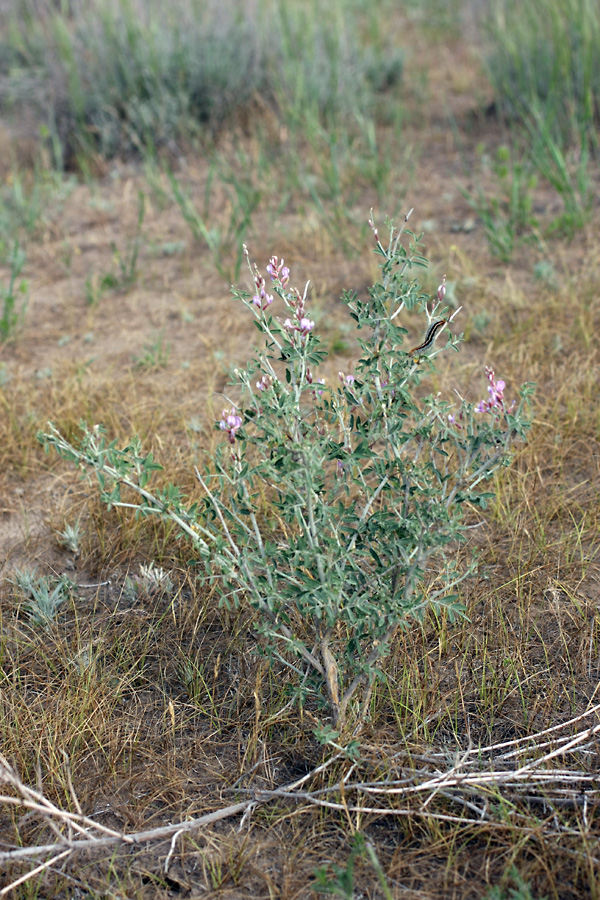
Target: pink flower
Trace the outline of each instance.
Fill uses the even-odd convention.
[[[231,444],[234,444],[237,432],[242,425],[243,420],[234,407],[229,410],[225,409],[222,412],[222,420],[220,420],[219,425],[220,429],[226,431],[228,439]]]
[[[442,282],[438,287],[437,292],[437,298],[439,302],[442,302],[445,296],[446,292],[446,277],[444,274]]]
[[[256,382],[256,386],[258,390],[262,391],[266,390],[270,388],[272,384],[272,378],[268,375],[264,374],[260,380]]]
[[[266,268],[267,272],[270,274],[272,281],[278,280],[283,288],[286,286],[289,280],[290,272],[289,268],[284,265],[284,258],[279,262],[277,256],[272,256],[269,263]]]
[[[273,301],[273,296],[265,293],[267,292],[260,292],[262,293],[253,297],[253,304],[263,310],[267,308]]]
[[[313,330],[315,323],[311,320],[306,317],[300,318],[298,329],[303,336],[305,336]]]
[[[254,295],[253,300],[253,304],[263,310],[267,308],[273,301],[273,296],[267,294],[263,291],[258,295]]]
[[[313,330],[315,323],[306,317],[302,317],[297,324],[292,322],[289,318],[284,321],[283,327],[289,331],[298,331],[304,338]]]

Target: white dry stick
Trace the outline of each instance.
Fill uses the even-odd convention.
[[[185,830],[181,827],[173,836],[171,843],[170,849],[167,856],[165,861],[164,868],[165,875],[167,875],[171,860],[174,853],[175,847],[177,840],[183,832]]]
[[[71,849],[67,849],[51,859],[41,864],[11,883],[0,891],[0,897],[6,896],[12,892],[14,888],[47,869],[59,860],[71,854]]]
[[[120,834],[115,832],[113,836],[95,837],[67,842],[63,844],[57,843],[47,845],[21,848],[0,853],[0,863],[52,853],[66,846],[69,852],[93,849],[121,842],[132,844],[143,844],[161,838],[168,837],[177,832],[187,832],[215,822],[244,812],[255,800],[247,800],[215,811],[185,822],[172,824],[145,831],[128,834]]]
[[[83,834],[87,834],[90,828],[101,832],[114,838],[127,841],[129,839],[121,833],[101,825],[93,820],[78,813],[74,814],[61,809],[46,798],[39,792],[25,785],[5,758],[0,754],[0,782],[6,782],[16,789],[20,797],[0,795],[0,802],[24,807],[38,813],[50,822],[53,818],[75,829]],[[59,845],[55,845],[53,849],[59,849]]]

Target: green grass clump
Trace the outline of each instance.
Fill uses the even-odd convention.
[[[185,0],[172,8],[156,0],[99,0],[66,8],[48,1],[33,8],[29,0],[16,3],[11,28],[0,44],[0,73],[3,85],[2,98],[16,111],[31,107],[49,138],[57,163],[65,165],[94,153],[107,158],[164,149],[177,153],[179,141],[201,135],[212,135],[243,110],[247,120],[256,121],[267,108],[291,126],[303,129],[308,118],[349,119],[369,109],[375,96],[398,83],[402,69],[401,54],[381,44],[390,41],[362,14],[359,0],[338,0],[333,4],[318,0],[295,5],[278,0],[258,0],[250,5],[239,0],[224,4]]]
[[[16,284],[25,263],[25,255],[20,249],[18,242],[15,242],[11,250],[7,255],[7,261],[10,266],[10,275],[8,285],[0,284],[0,343],[14,337],[15,331],[22,322],[24,318],[26,307],[27,282],[23,280]],[[19,293],[22,297],[19,303]]]
[[[599,112],[598,101],[600,94],[600,7],[595,0],[535,0],[522,4],[516,0],[503,0],[495,5],[491,30],[493,45],[488,58],[488,67],[497,102],[507,117],[529,120],[538,116],[550,127],[552,135],[564,145],[580,143],[583,138],[590,139]]]
[[[174,9],[155,2],[141,3],[125,0],[116,4],[101,0],[76,6],[69,16],[65,10],[55,11],[50,3],[35,17],[26,2],[21,3],[13,23],[9,49],[17,52],[22,65],[8,77],[8,93],[16,106],[33,105],[54,139],[54,147],[66,161],[92,150],[106,157],[150,147],[170,146],[193,123],[217,126],[246,101],[261,84],[260,62],[251,17],[241,17],[234,4],[210,15],[204,12],[204,5],[191,0]]]
[[[600,116],[600,7],[592,0],[538,0],[522,5],[513,0],[502,0],[492,8],[488,21],[490,42],[487,63],[497,110],[510,127],[513,142],[523,157],[517,168],[531,171],[556,193],[562,205],[562,211],[547,221],[539,220],[540,231],[546,238],[559,233],[571,238],[589,221],[595,194],[594,183],[597,176],[598,124]],[[528,190],[532,183],[529,178],[518,179],[514,168],[509,211],[499,216],[493,199],[480,195],[476,200],[493,252],[506,260],[511,257],[514,247],[514,209],[532,202]]]

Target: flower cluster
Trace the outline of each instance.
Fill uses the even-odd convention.
[[[256,382],[256,388],[261,392],[269,389],[273,385],[273,380],[271,376],[267,374],[263,374],[260,380]]]
[[[283,327],[290,332],[297,332],[304,339],[314,329],[315,323],[305,315],[305,306],[306,290],[303,297],[296,289],[284,296],[283,291],[288,284],[290,276],[290,269],[285,265],[283,257],[280,261],[277,256],[272,256],[266,267],[267,272],[275,284],[275,291],[286,300],[286,304],[292,307],[294,313],[293,318],[287,318],[283,323]],[[274,300],[273,295],[267,292],[265,279],[255,264],[253,270],[253,276],[256,292],[252,298],[252,303],[262,311],[266,310]],[[244,251],[248,257],[248,249],[244,244]]]
[[[494,370],[486,366],[486,375],[489,381],[488,390],[490,397],[481,401],[476,407],[475,411],[480,413],[498,410],[502,412],[506,412],[504,398],[505,382],[502,380],[496,380]]]
[[[284,327],[290,331],[296,331],[300,333],[302,337],[306,337],[314,328],[315,322],[304,316],[293,322],[288,318],[284,322]]]
[[[293,299],[294,313],[294,319],[286,319],[283,324],[285,329],[298,332],[304,339],[314,329],[315,323],[306,316],[305,311],[306,289],[304,295],[300,295],[299,291],[295,288],[289,299]]]
[[[254,280],[257,292],[252,299],[253,304],[263,310],[265,310],[273,301],[273,296],[267,293],[266,288],[266,283],[264,278],[255,266]]]
[[[220,429],[226,432],[228,439],[231,444],[234,444],[237,432],[242,425],[243,421],[234,406],[230,409],[224,409],[222,412],[222,418],[219,423]]]
[[[289,281],[290,272],[289,268],[284,265],[284,258],[279,262],[277,256],[272,256],[269,263],[266,268],[267,272],[270,274],[272,281],[278,281],[284,289]]]
[[[489,397],[479,402],[474,408],[474,412],[479,413],[492,412],[499,418],[501,413],[505,414],[516,406],[514,401],[508,409],[505,404],[504,393],[506,385],[504,381],[500,379],[496,380],[494,370],[486,366],[486,376],[489,382],[488,389]],[[455,425],[457,429],[462,429],[463,411],[458,414],[448,414],[448,420],[449,424]]]

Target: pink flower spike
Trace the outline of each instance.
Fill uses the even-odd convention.
[[[220,429],[226,431],[228,439],[232,445],[235,441],[236,435],[243,422],[242,418],[233,407],[229,410],[225,409],[222,412],[222,420],[220,420],[219,425]]]
[[[289,268],[284,265],[284,261],[283,257],[279,263],[278,256],[272,256],[266,268],[267,272],[270,274],[272,281],[279,280],[284,288],[289,280],[290,272]]]
[[[490,412],[493,410],[499,410],[506,412],[504,397],[504,392],[506,385],[503,379],[496,381],[494,370],[486,366],[486,373],[489,383],[488,387],[489,399],[481,401],[475,409],[476,412]]]
[[[304,337],[307,335],[313,330],[315,323],[306,317],[302,317],[300,320],[298,329]]]

